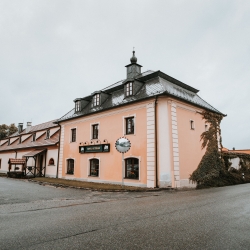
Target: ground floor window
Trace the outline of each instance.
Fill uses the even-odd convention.
[[[68,159],[67,162],[67,174],[72,174],[73,176],[74,172],[74,160],[72,159]]]
[[[49,165],[54,165],[54,159],[52,158],[50,158],[49,163]]]
[[[99,160],[97,159],[91,159],[90,162],[90,176],[99,176]]]
[[[126,159],[125,160],[125,178],[134,179],[139,179],[139,160],[136,158],[128,158]]]

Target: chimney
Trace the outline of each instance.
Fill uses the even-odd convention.
[[[31,122],[27,122],[26,133],[30,132],[31,128],[32,124],[31,126],[32,123]]]
[[[23,128],[23,123],[18,123],[18,133],[20,134],[22,132]]]

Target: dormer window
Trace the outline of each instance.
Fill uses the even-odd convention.
[[[130,82],[126,84],[125,91],[126,96],[132,96],[133,94],[133,82]]]
[[[50,130],[47,130],[46,133],[46,139],[49,139],[50,137]]]
[[[93,106],[99,106],[100,104],[100,94],[95,94],[93,98]]]
[[[19,138],[19,144],[21,144],[22,143],[21,136]]]
[[[32,136],[32,141],[35,141],[36,140],[36,136],[35,132]]]
[[[75,104],[75,112],[80,112],[81,110],[81,101],[76,101]]]

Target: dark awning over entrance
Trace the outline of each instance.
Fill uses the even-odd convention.
[[[48,149],[38,149],[40,150],[35,150],[28,153],[22,156],[25,157],[33,157],[47,150]]]

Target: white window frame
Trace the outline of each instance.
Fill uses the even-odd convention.
[[[124,157],[124,167],[123,172],[124,180],[127,181],[133,181],[137,182],[135,181],[139,182],[141,179],[141,156],[137,156],[131,155],[130,156]],[[125,171],[126,169],[125,164],[125,160],[129,158],[137,158],[139,162],[139,179],[133,179],[125,178]]]
[[[125,97],[128,97],[133,96],[133,92],[134,90],[133,89],[134,85],[133,87],[133,82],[132,81],[125,84]],[[132,90],[132,94],[131,92]]]
[[[67,157],[69,158],[65,158],[65,171],[64,171],[66,176],[69,176],[67,177],[72,176],[74,177],[75,176],[76,164],[76,159],[71,157]],[[74,160],[74,174],[67,174],[67,169],[68,165],[67,167],[67,161],[70,159]]]
[[[36,141],[37,137],[36,139],[36,133],[33,133],[32,136],[32,142]],[[35,136],[35,141],[34,139]]]
[[[100,93],[98,93],[94,95],[93,98],[93,107],[101,106],[100,105],[100,97],[101,99]]]
[[[123,135],[126,136],[135,136],[136,134],[136,114],[130,114],[132,115],[124,116],[122,117],[123,127]],[[132,134],[126,134],[126,119],[131,117],[134,117],[134,133]]]
[[[75,102],[75,112],[80,112],[81,110],[81,101],[79,100]]]
[[[87,158],[87,178],[92,178],[96,179],[100,178],[101,174],[101,161],[100,157],[89,157],[91,158]],[[92,159],[98,159],[99,161],[99,176],[90,176],[90,160]]]
[[[69,135],[70,133],[69,139],[69,143],[75,143],[77,142],[77,127],[72,127],[71,126],[70,131]],[[76,141],[74,142],[72,140],[72,129],[76,129]]]
[[[96,122],[94,123],[90,123],[90,140],[100,140],[100,122]],[[93,139],[92,137],[93,131],[93,125],[98,125],[98,138],[97,139]]]

